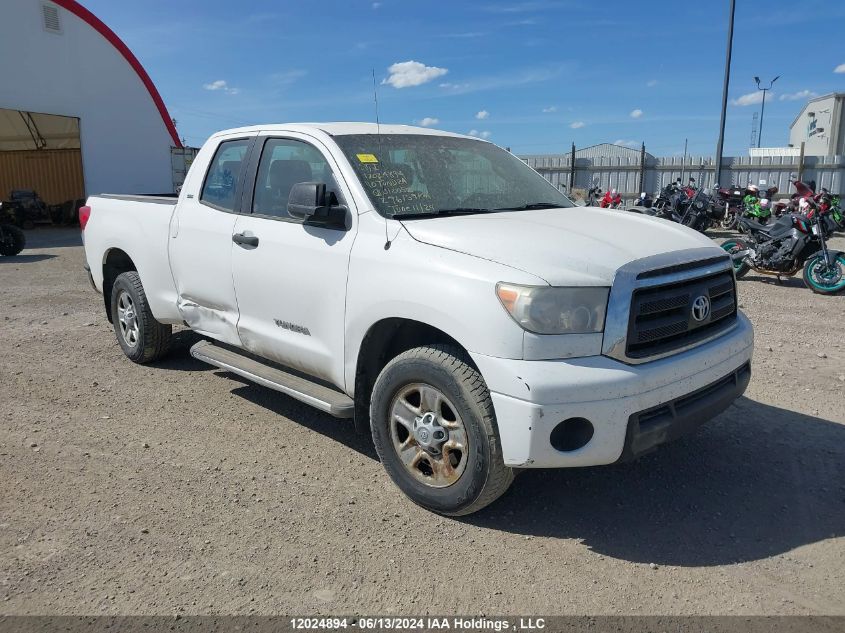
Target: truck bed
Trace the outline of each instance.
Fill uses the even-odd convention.
[[[181,323],[181,318],[176,307],[176,290],[169,264],[168,249],[171,219],[178,200],[176,194],[143,195],[100,194],[89,197],[86,203],[91,209],[91,215],[84,232],[86,260],[95,286],[99,291],[103,290],[104,268],[110,258],[122,251],[132,260],[141,277],[152,312],[159,321],[171,323]]]

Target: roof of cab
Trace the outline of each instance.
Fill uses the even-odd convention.
[[[319,131],[332,136],[359,134],[411,134],[445,136],[465,138],[475,138],[460,134],[423,127],[392,124],[380,124],[365,122],[328,122],[324,123],[287,123],[259,125],[223,130],[212,136],[228,135],[235,133],[253,133],[261,131],[286,131],[312,133]]]

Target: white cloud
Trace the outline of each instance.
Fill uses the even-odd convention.
[[[557,111],[557,106],[550,106],[542,109],[543,114],[544,113],[552,113]]]
[[[454,83],[446,82],[439,84],[439,87],[445,90],[449,90],[453,91],[458,92],[466,91],[471,89],[471,84],[467,83]]]
[[[372,6],[373,9],[377,9],[381,7],[383,3],[379,2],[373,2],[371,6]]]
[[[495,75],[480,76],[461,83],[442,83],[438,85],[443,89],[450,95],[457,95],[490,90],[497,90],[522,86],[534,83],[543,82],[559,77],[569,66],[563,64],[557,66],[542,68],[531,68]]]
[[[486,139],[490,138],[492,132],[486,131],[481,131],[473,129],[468,132],[468,136],[474,136]]]
[[[477,112],[475,116],[476,119],[480,120],[484,120],[488,118],[489,118],[489,112],[485,110],[480,110],[482,111]]]
[[[794,101],[807,99],[812,98],[818,96],[818,94],[807,89],[793,93],[787,93],[780,95],[779,100],[784,101]]]
[[[431,66],[426,65],[416,61],[410,60],[410,61],[394,63],[388,68],[389,76],[381,82],[384,84],[389,84],[398,89],[416,86],[424,84],[446,74],[448,69]]]
[[[570,128],[575,129],[577,129],[585,127],[586,123],[582,121],[575,121],[570,124]]]
[[[636,119],[642,117],[643,113],[644,112],[640,109],[635,109],[630,112],[630,117]]]
[[[427,127],[436,125],[440,122],[438,118],[434,117],[425,117],[417,123],[423,127]]]
[[[560,0],[533,0],[529,1],[516,2],[509,4],[495,4],[485,7],[485,10],[492,13],[507,14],[511,14],[562,8],[569,4]]]
[[[654,79],[652,79],[648,81],[647,80],[646,85],[648,87],[654,87],[658,84],[658,80]]]
[[[839,65],[834,69],[834,73],[838,73],[840,74],[845,73],[845,63]]]
[[[441,37],[450,38],[456,38],[463,39],[483,37],[488,34],[486,32],[478,31],[470,31],[466,32],[460,32],[445,34]]]
[[[273,73],[269,75],[269,82],[275,86],[281,86],[288,85],[307,75],[307,71],[300,69],[295,69],[286,71]]]
[[[233,95],[240,93],[240,89],[236,88],[229,87],[225,80],[217,80],[210,83],[204,84],[203,88],[210,91],[221,91]]]
[[[754,92],[745,94],[731,101],[731,104],[737,106],[748,106],[762,103],[763,97],[763,91],[758,90]],[[768,92],[766,98],[767,100],[771,100],[773,96],[772,92]]]

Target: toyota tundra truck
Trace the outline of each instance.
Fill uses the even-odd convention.
[[[485,140],[425,128],[361,123],[261,125],[215,133],[199,151],[178,196],[95,195],[80,212],[88,273],[125,354],[133,363],[153,363],[167,354],[173,325],[184,325],[201,335],[190,351],[191,356],[353,423],[359,431],[370,433],[388,476],[411,500],[433,512],[464,516],[485,507],[505,492],[519,469],[594,466],[632,459],[689,432],[729,407],[749,383],[754,331],[739,307],[730,257],[706,237],[678,224],[635,214],[578,206],[511,153]]]

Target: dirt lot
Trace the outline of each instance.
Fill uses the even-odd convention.
[[[740,283],[740,301],[756,326],[755,374],[746,396],[697,434],[628,465],[572,470],[524,472],[504,499],[479,514],[460,520],[441,519],[412,505],[389,483],[367,438],[355,436],[350,425],[192,360],[186,350],[195,339],[186,331],[171,358],[155,366],[140,367],[125,360],[103,313],[101,297],[89,289],[82,267],[83,255],[76,232],[41,230],[29,232],[31,248],[0,263],[0,614],[348,613],[741,614],[845,614],[845,297],[826,298],[811,294],[797,278],[781,285],[754,276]]]

